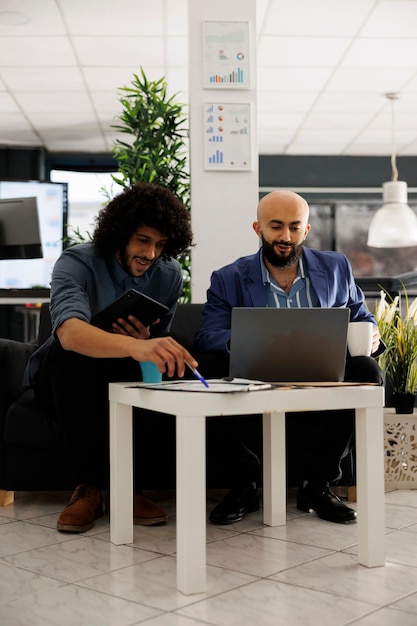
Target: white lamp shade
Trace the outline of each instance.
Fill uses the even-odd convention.
[[[403,181],[391,181],[383,183],[383,206],[377,211],[372,220],[369,228],[367,245],[371,247],[384,248],[395,248],[402,247],[417,246],[417,217],[413,210],[407,205],[407,183]]]

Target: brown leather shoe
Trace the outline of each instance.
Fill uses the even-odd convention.
[[[79,533],[84,532],[90,529],[94,526],[94,521],[103,515],[102,498],[100,490],[92,485],[82,484],[77,487],[73,493],[69,503],[62,512],[59,517],[57,524],[57,530],[64,532]]]
[[[152,502],[141,493],[135,493],[134,502],[134,524],[139,525],[154,525],[168,522],[168,517],[164,510],[156,504]]]

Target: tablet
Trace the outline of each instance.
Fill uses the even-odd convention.
[[[136,317],[144,326],[148,326],[164,315],[169,309],[167,306],[134,289],[130,289],[108,306],[103,309],[91,319],[91,324],[107,331],[112,331],[112,324],[119,318],[127,319],[130,314]]]

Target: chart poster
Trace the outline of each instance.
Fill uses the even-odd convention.
[[[213,21],[205,21],[203,25],[204,67],[204,88],[250,89],[249,39],[249,22]]]
[[[250,103],[204,103],[205,169],[226,170],[251,170],[251,139],[250,135],[251,121],[251,112]]]

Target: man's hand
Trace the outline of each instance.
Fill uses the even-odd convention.
[[[151,361],[155,363],[161,373],[166,372],[171,378],[176,372],[179,377],[183,377],[186,367],[185,360],[193,367],[197,367],[198,363],[189,352],[171,337],[160,337],[142,341],[135,342],[132,347],[130,356],[137,361]]]
[[[195,360],[183,347],[170,337],[165,337],[150,339],[150,327],[146,327],[137,319],[133,316],[129,316],[127,320],[120,318],[113,325],[113,332],[117,334],[128,336],[138,339],[149,339],[144,345],[141,341],[137,347],[143,357],[137,357],[132,354],[132,357],[139,361],[153,361],[157,366],[161,373],[167,372],[168,376],[173,376],[176,372],[180,377],[184,375],[185,369],[185,361],[196,368],[198,364]],[[153,323],[158,323],[158,319]]]
[[[137,339],[148,339],[150,336],[150,327],[145,327],[138,319],[131,315],[127,320],[119,318],[112,324],[112,328],[114,333],[133,337]],[[160,321],[157,320],[153,323],[157,323]]]
[[[109,333],[98,328],[82,320],[71,318],[61,324],[56,331],[59,340],[64,350],[71,350],[87,356],[98,358],[119,358],[130,357],[137,361],[151,361],[155,363],[161,373],[167,372],[168,376],[173,376],[176,372],[181,378],[184,374],[186,361],[193,367],[197,367],[198,363],[189,352],[171,337],[149,338],[149,327],[145,328],[137,319],[135,327],[127,330],[126,321],[118,327],[118,331]]]

